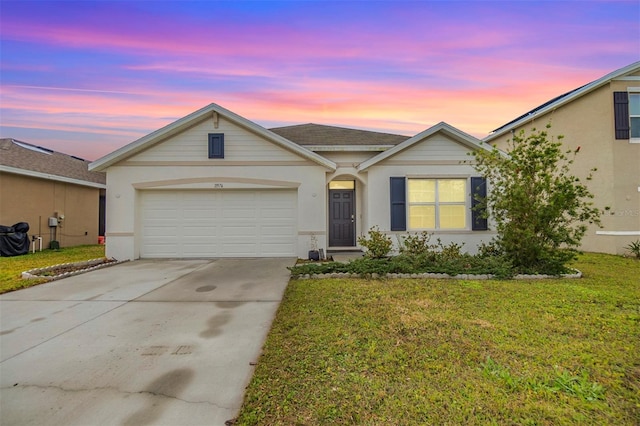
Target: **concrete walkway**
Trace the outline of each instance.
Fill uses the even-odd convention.
[[[294,265],[295,259],[219,259],[215,260],[171,260],[130,262],[0,296],[0,424],[39,425],[221,425],[237,415],[245,390],[288,281],[289,273],[286,267]]]

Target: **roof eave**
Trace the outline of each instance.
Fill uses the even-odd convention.
[[[528,115],[517,121],[497,129],[482,140],[488,142],[499,137],[512,130],[530,121],[535,118],[564,105],[601,87],[611,81],[626,74],[640,70],[640,60],[627,66],[612,72],[570,93],[566,96],[533,113]]]
[[[330,152],[378,152],[385,151],[393,147],[395,145],[303,145],[303,147],[311,151]]]
[[[103,171],[110,166],[143,150],[165,138],[177,133],[194,121],[208,113],[212,112],[215,104],[211,104],[203,108],[173,122],[118,149],[108,154],[89,164],[89,171]]]
[[[57,175],[13,167],[4,165],[0,165],[0,172],[4,172],[8,173],[37,178],[67,183],[94,188],[102,189],[106,189],[106,185],[101,183],[88,181]]]

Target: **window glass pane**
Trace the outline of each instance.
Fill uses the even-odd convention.
[[[439,214],[440,228],[443,229],[462,229],[466,228],[466,207],[463,205],[440,205],[440,216]]]
[[[631,138],[640,138],[640,117],[633,117],[630,119],[631,131]]]
[[[408,179],[408,186],[409,202],[435,202],[435,180],[419,179]]]
[[[439,202],[464,202],[466,193],[466,180],[460,179],[442,179],[438,180]]]
[[[412,229],[431,229],[435,228],[435,206],[431,205],[432,206],[410,206],[409,211],[409,227]]]
[[[355,181],[331,181],[329,184],[329,189],[355,189]]]
[[[629,97],[629,111],[630,115],[640,115],[640,94],[630,94]]]

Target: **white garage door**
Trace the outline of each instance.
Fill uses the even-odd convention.
[[[244,257],[276,257],[295,256],[297,235],[297,193],[293,190],[237,190],[197,191],[182,190],[178,191],[145,191],[141,193],[141,208],[140,225],[142,232],[141,257],[151,258]]]

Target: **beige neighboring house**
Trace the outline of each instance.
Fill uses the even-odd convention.
[[[101,158],[90,165],[90,170],[107,172],[107,218],[106,229],[107,255],[116,259],[230,257],[307,257],[310,250],[350,250],[359,248],[357,237],[376,225],[395,241],[410,232],[429,231],[444,242],[464,243],[464,250],[474,252],[480,242],[489,242],[495,234],[487,228],[487,223],[472,210],[473,192],[486,190],[485,182],[468,162],[468,152],[485,148],[479,140],[445,123],[440,123],[412,137],[313,124],[267,129],[216,104],[211,104]]]
[[[104,173],[88,171],[89,162],[80,158],[64,154],[42,147],[11,139],[0,139],[0,224],[10,226],[18,222],[26,222],[30,225],[29,236],[42,236],[43,248],[48,248],[51,239],[54,235],[60,246],[65,247],[88,244],[98,244],[98,235],[104,235],[104,203],[106,178]],[[54,228],[49,226],[49,218],[55,218],[58,226]]]
[[[636,62],[572,91],[557,97],[493,131],[484,141],[503,149],[514,133],[523,130],[530,132],[531,128],[543,129],[550,123],[549,135],[564,135],[563,144],[572,151],[580,150],[572,169],[574,174],[584,180],[592,168],[597,168],[593,180],[586,183],[595,196],[594,204],[601,209],[611,208],[603,214],[602,228],[591,226],[582,243],[582,250],[618,254],[624,254],[629,243],[640,239],[640,62]]]

